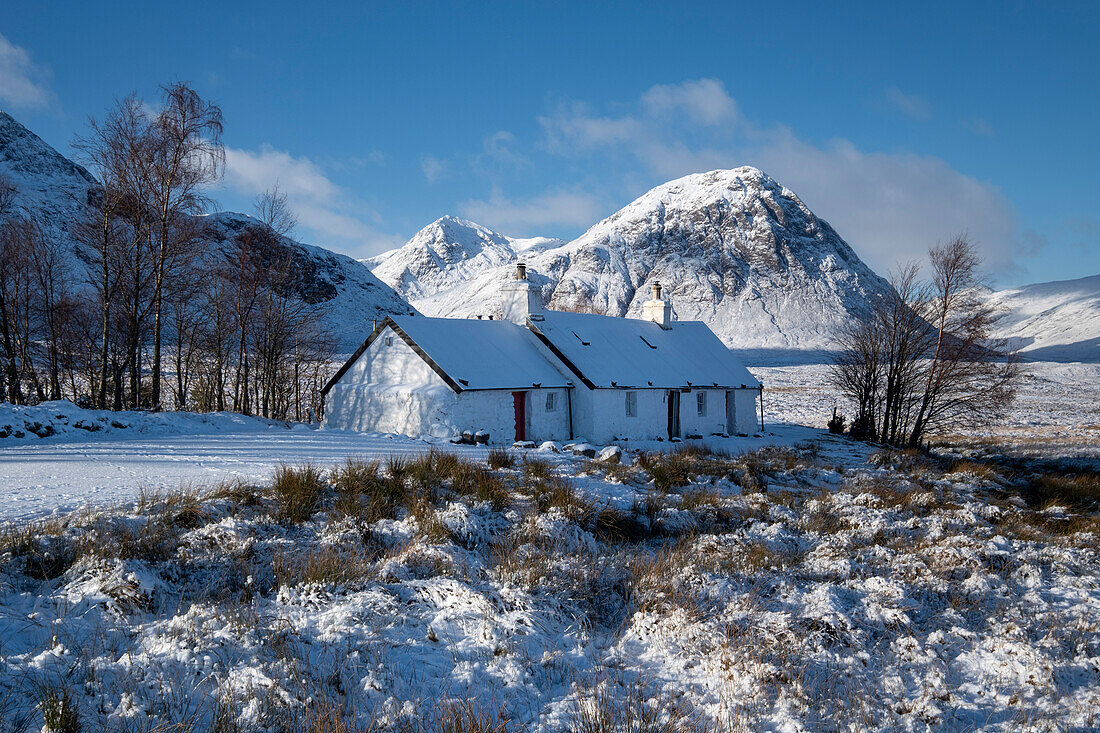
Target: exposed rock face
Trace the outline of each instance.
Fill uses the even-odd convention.
[[[323,307],[325,323],[336,336],[342,350],[349,351],[357,347],[369,332],[373,321],[392,315],[415,313],[406,301],[371,273],[367,267],[352,258],[283,237],[275,248],[260,254],[265,263],[274,266],[290,257],[290,293],[304,302]],[[90,172],[65,157],[5,113],[0,112],[0,169],[17,187],[16,207],[39,221],[50,234],[61,238],[73,267],[78,268],[92,260],[84,246],[70,235],[70,227],[83,216],[85,206],[97,196],[102,187]],[[234,257],[234,238],[256,221],[245,215],[231,212],[221,212],[203,218],[207,225],[199,252],[213,267]]]
[[[470,252],[467,244],[425,246],[448,235],[434,224],[401,248],[372,261],[376,274],[396,288],[406,284],[396,273],[415,273],[416,287],[406,291],[411,303],[429,315],[499,314],[497,289],[512,273],[511,263],[520,256],[526,260],[531,279],[542,287],[550,307],[639,317],[653,280],[661,281],[679,320],[704,320],[729,345],[742,348],[827,349],[838,326],[866,315],[873,301],[887,292],[890,286],[864,263],[828,224],[814,215],[794,194],[756,168],[744,167],[689,176],[658,186],[567,244],[544,244],[509,256],[500,241],[515,241],[476,226],[483,240],[496,243],[492,261],[482,250],[459,265],[449,262],[443,269],[456,275],[445,279],[432,274],[426,251]]]

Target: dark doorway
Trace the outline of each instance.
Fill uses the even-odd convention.
[[[731,435],[736,434],[736,420],[735,397],[735,392],[731,390],[727,390],[725,394],[725,418],[726,424],[725,428],[727,433]]]
[[[680,437],[680,391],[668,391],[668,438],[671,439]]]
[[[526,441],[526,392],[522,391],[514,391],[513,396],[515,419],[515,441]]]

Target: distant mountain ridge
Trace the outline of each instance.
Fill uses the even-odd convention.
[[[512,276],[514,262],[522,257],[551,307],[594,311],[620,316],[638,316],[654,280],[663,283],[679,320],[704,320],[730,347],[809,350],[829,348],[835,328],[868,314],[874,301],[890,291],[888,283],[872,271],[827,223],[815,216],[796,195],[756,168],[746,167],[691,175],[658,186],[570,242],[543,240],[521,253],[509,238],[468,221],[445,217],[419,232],[403,247],[367,261],[376,274],[426,315],[463,316],[500,313],[499,286]]]
[[[993,301],[1005,312],[997,324],[997,332],[1000,337],[1008,339],[1011,346],[1019,350],[1023,357],[1034,360],[1100,362],[1100,274],[1072,280],[1037,283],[993,293]]]
[[[71,236],[68,226],[82,215],[82,210],[100,184],[92,174],[54,149],[8,114],[0,111],[0,171],[17,185],[16,206],[34,217],[55,236],[61,237],[75,266],[90,261],[83,245]],[[324,307],[323,320],[336,337],[341,351],[352,351],[370,331],[372,322],[388,315],[415,313],[405,300],[377,278],[366,266],[347,256],[283,237],[280,244],[291,256],[292,292],[303,301]],[[246,215],[233,212],[219,212],[205,217],[209,224],[205,251],[212,264],[231,257],[232,239],[254,220]]]

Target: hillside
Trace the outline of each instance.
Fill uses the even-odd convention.
[[[70,235],[70,226],[84,214],[84,208],[100,184],[86,169],[68,159],[6,113],[0,111],[0,172],[10,178],[17,188],[16,207],[39,221],[48,232],[63,239],[72,266],[79,268],[90,259],[83,245]],[[288,239],[282,239],[280,255],[288,254],[292,257],[293,292],[305,302],[324,307],[327,326],[336,335],[341,349],[349,351],[358,346],[373,321],[391,314],[409,313],[413,311],[403,299],[371,273],[368,268],[350,257]],[[221,212],[205,217],[208,224],[203,250],[212,265],[231,257],[233,237],[248,225],[250,217],[234,212]]]
[[[534,281],[542,285],[547,302],[555,308],[588,310],[620,316],[638,316],[654,279],[664,283],[679,320],[705,320],[730,347],[809,350],[828,348],[835,328],[868,312],[871,302],[887,291],[887,283],[867,267],[831,227],[816,216],[790,191],[756,168],[744,167],[689,176],[658,186],[567,244],[546,240],[522,253]],[[513,272],[512,263],[521,256],[508,238],[475,224],[446,218],[420,232],[405,246],[370,261],[374,273],[426,314],[448,316],[499,313],[498,288]]]
[[[998,324],[998,335],[1007,339],[1026,358],[1034,360],[1100,362],[1100,274],[1072,280],[1032,284],[995,293],[993,299],[1005,312]]]

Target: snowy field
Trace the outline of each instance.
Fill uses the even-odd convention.
[[[944,438],[954,443],[993,443],[1017,453],[1034,457],[1082,457],[1100,461],[1100,363],[1024,362],[1022,366],[1025,374],[1016,400],[1005,418],[993,424]],[[836,400],[835,392],[827,385],[829,366],[822,363],[751,368],[752,373],[765,384],[765,422],[783,421],[824,428],[831,416],[834,406],[851,418],[851,410]]]
[[[291,473],[257,487],[231,483],[201,496],[179,493],[8,529],[0,538],[0,731],[40,729],[44,715],[77,717],[85,730],[356,731],[539,731],[1094,730],[1100,723],[1100,522],[1073,509],[1030,507],[1017,492],[1018,480],[983,465],[873,452],[858,443],[816,432],[816,440],[729,457],[702,452],[602,464],[575,457],[497,459],[495,470],[433,454],[413,462],[358,465],[330,474]]]
[[[0,532],[0,732],[37,730],[68,715],[86,730],[353,731],[542,731],[1096,730],[1100,725],[1100,520],[1073,487],[1097,494],[1097,479],[1001,468],[997,464],[883,452],[782,418],[820,426],[832,412],[831,396],[817,385],[823,366],[761,369],[768,386],[766,437],[710,442],[718,452],[643,455],[628,449],[617,464],[545,449],[496,453],[389,436],[358,435],[227,415],[102,414],[59,403],[4,410],[0,422],[0,475],[6,524]],[[988,432],[1085,456],[1096,449],[1096,367],[1044,364],[1035,369],[1010,420]],[[278,465],[310,462],[321,469],[273,475]],[[343,466],[348,455],[380,461]]]

